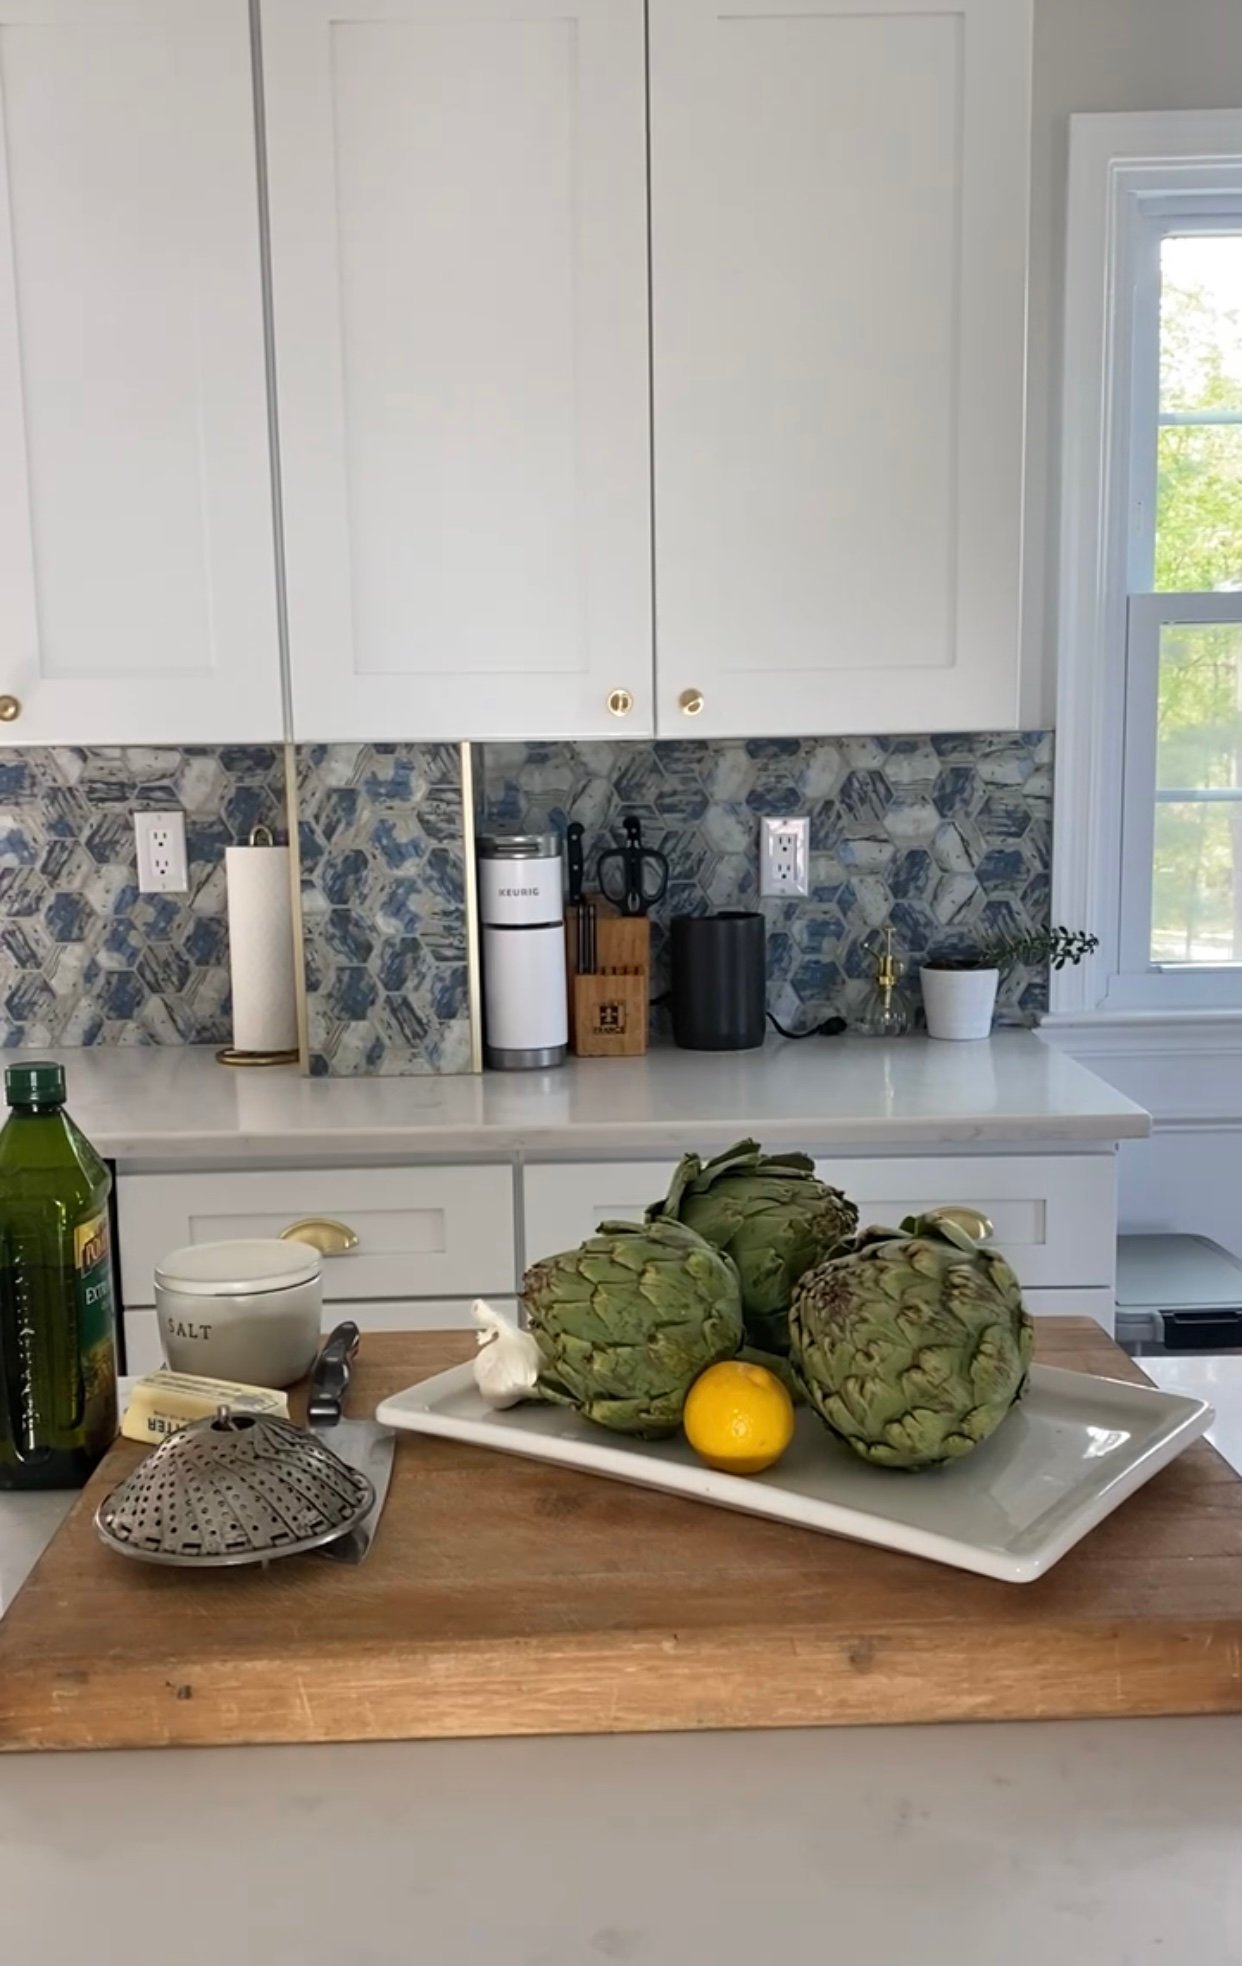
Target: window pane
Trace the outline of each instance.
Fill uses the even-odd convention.
[[[1161,248],[1160,402],[1161,411],[1220,410],[1242,411],[1242,235],[1204,235],[1164,238]]]
[[[1242,960],[1242,624],[1167,624],[1161,628],[1158,703],[1155,839],[1151,955],[1155,961],[1201,963]],[[1184,796],[1216,793],[1215,799]]]
[[[1155,590],[1160,592],[1217,591],[1242,588],[1242,424],[1238,425],[1166,425],[1158,431],[1158,488],[1157,492]]]
[[[1160,631],[1156,785],[1161,791],[1222,790],[1242,786],[1242,622],[1165,624]]]
[[[1242,416],[1242,234],[1165,237],[1161,247],[1160,384],[1154,585],[1156,591],[1218,591],[1242,587],[1242,425],[1226,419]],[[1166,422],[1169,416],[1225,420]]]
[[[1155,962],[1197,964],[1242,961],[1242,801],[1225,804],[1160,803],[1156,811],[1151,956]]]

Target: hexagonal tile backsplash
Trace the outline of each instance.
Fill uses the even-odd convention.
[[[891,918],[899,952],[908,960],[906,986],[916,1000],[918,960],[931,949],[964,950],[986,935],[1044,925],[1048,922],[1053,735],[1034,733],[695,742],[487,745],[483,752],[483,805],[488,823],[517,830],[585,824],[589,879],[600,847],[619,843],[622,812],[639,815],[646,840],[670,858],[669,894],[652,916],[656,995],[667,985],[666,924],[672,914],[760,906],[768,921],[769,1005],[785,1026],[800,1030],[832,1014],[856,1015],[867,995],[872,969],[866,943]],[[757,893],[759,819],[806,812],[811,821],[811,896],[805,900],[759,900]],[[1015,969],[1003,979],[999,1014],[1013,1021],[1045,1006],[1046,974]]]
[[[656,991],[665,985],[664,934],[670,913],[755,905],[759,817],[807,811],[812,823],[812,895],[808,901],[766,902],[772,1010],[793,1029],[860,1004],[867,990],[867,937],[890,916],[912,966],[931,946],[965,947],[979,935],[1048,921],[1052,737],[1034,734],[706,742],[486,745],[476,764],[480,808],[489,823],[516,829],[583,820],[592,859],[631,810],[673,863],[670,891],[656,918]],[[262,822],[284,838],[283,754],[278,747],[0,750],[0,1044],[223,1043],[231,1036],[223,850]],[[319,1074],[445,1073],[469,1068],[469,1034],[460,766],[455,745],[372,744],[301,747],[298,752],[305,959],[313,1071]],[[185,896],[140,895],[136,883],[132,814],[140,807],[179,807],[186,812],[191,891]],[[1015,1018],[1043,1006],[1046,977],[1017,970],[1004,983],[1001,1014]]]
[[[467,1071],[471,1056],[466,956],[465,879],[459,754],[456,745],[339,745],[298,747],[303,924],[311,1072],[316,1075],[372,1075]]]
[[[225,1043],[231,1035],[223,851],[262,822],[284,837],[283,755],[280,747],[65,748],[0,751],[0,1042],[45,1045]],[[141,895],[137,886],[133,812],[160,807],[185,811],[190,891],[185,895]]]

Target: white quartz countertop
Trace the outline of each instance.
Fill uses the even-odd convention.
[[[833,1960],[964,1966],[1231,1966],[1242,1961],[1242,1717],[422,1743],[0,1757],[0,1890],[6,1958],[21,1964],[49,1956],[49,1919],[58,1905],[89,1906],[90,1956],[100,1966],[122,1966],[140,1945],[172,1951],[181,1966],[218,1966],[222,1957],[277,1966],[593,1966],[759,1966],[821,1966]],[[0,1495],[0,1606],[73,1497]],[[1242,1359],[1183,1359],[1162,1378],[1215,1397],[1242,1389]],[[1222,1398],[1221,1451],[1242,1463],[1241,1410]]]
[[[1242,1718],[848,1729],[765,1733],[0,1757],[0,1891],[6,1959],[19,1966],[70,1957],[119,1966],[145,1953],[195,1966],[611,1966],[905,1966],[1232,1966],[1242,1958]]]
[[[99,1151],[128,1166],[235,1165],[243,1161],[410,1156],[617,1156],[713,1149],[752,1133],[773,1149],[891,1151],[1004,1143],[1031,1149],[1141,1137],[1151,1126],[1146,1112],[1071,1058],[1026,1031],[1003,1031],[980,1043],[944,1043],[913,1037],[888,1044],[859,1038],[772,1040],[754,1053],[710,1054],[661,1049],[637,1060],[573,1061],[556,1071],[455,1077],[303,1079],[294,1068],[229,1070],[206,1048],[95,1048],[58,1053],[67,1070],[70,1110]]]

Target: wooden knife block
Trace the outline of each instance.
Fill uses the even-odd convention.
[[[650,962],[650,923],[647,917],[622,916],[605,897],[593,897],[596,910],[596,973],[582,974],[577,971],[578,935],[577,908],[571,905],[566,911],[566,940],[569,993],[570,1044],[577,1055],[587,1057],[643,1056],[648,1048]]]

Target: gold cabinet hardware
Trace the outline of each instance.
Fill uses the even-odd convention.
[[[678,700],[680,709],[686,716],[697,716],[704,709],[704,697],[702,691],[696,688],[688,688],[682,692]]]
[[[944,1205],[928,1211],[930,1217],[950,1222],[962,1230],[979,1244],[989,1241],[994,1233],[994,1226],[990,1218],[976,1208],[966,1205]]]
[[[618,718],[627,716],[633,708],[633,694],[626,688],[615,688],[609,694],[607,700],[607,707],[610,713]]]
[[[289,1225],[280,1232],[280,1240],[297,1241],[307,1244],[326,1256],[337,1256],[357,1248],[359,1241],[357,1233],[349,1226],[329,1218],[309,1218]]]
[[[16,696],[9,694],[2,694],[0,698],[0,722],[11,723],[17,720],[21,713],[22,704]]]

